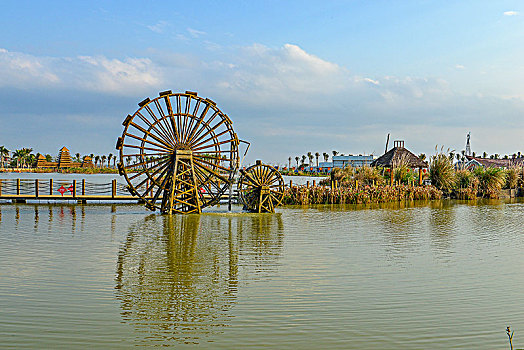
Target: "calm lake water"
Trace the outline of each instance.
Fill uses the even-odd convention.
[[[217,348],[352,349],[509,349],[505,328],[508,324],[515,330],[514,345],[524,349],[524,228],[523,223],[524,201],[470,203],[445,201],[402,205],[398,204],[366,207],[342,206],[291,207],[279,208],[276,214],[244,214],[237,206],[234,213],[226,213],[225,205],[203,215],[175,216],[171,217],[152,214],[139,205],[0,204],[0,348],[128,348],[132,346],[160,346]]]

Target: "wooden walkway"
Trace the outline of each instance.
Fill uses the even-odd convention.
[[[101,184],[99,183],[91,183],[84,180],[60,180],[4,179],[0,179],[0,200],[8,200],[14,203],[25,203],[28,201],[76,201],[79,203],[87,203],[87,201],[129,202],[142,203],[142,199],[129,193],[126,186],[118,183],[115,179],[110,183]],[[237,201],[236,189],[232,198],[234,203]],[[222,200],[229,200],[227,192],[222,198]],[[145,197],[148,199],[153,197]]]

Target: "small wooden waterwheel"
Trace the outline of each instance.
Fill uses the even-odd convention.
[[[152,210],[159,209],[163,213],[200,213],[202,208],[217,204],[221,197],[232,184],[235,173],[239,165],[238,146],[240,141],[233,129],[231,119],[219,109],[213,101],[197,96],[196,92],[174,93],[165,90],[152,100],[148,98],[139,103],[139,109],[132,115],[128,115],[123,123],[124,129],[122,136],[118,138],[116,147],[120,154],[119,173],[126,179],[130,193],[139,197],[146,203],[146,207]]]
[[[275,207],[279,205],[283,199],[284,187],[284,181],[281,175],[276,169],[257,160],[256,164],[244,170],[240,170],[241,174],[237,187],[240,201],[243,203],[245,209],[249,211],[261,213],[266,212],[273,213]]]

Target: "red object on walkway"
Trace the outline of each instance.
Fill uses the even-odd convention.
[[[67,191],[65,187],[62,185],[57,191],[63,196],[66,191]]]

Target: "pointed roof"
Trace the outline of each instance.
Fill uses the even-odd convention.
[[[391,168],[403,163],[407,164],[411,168],[427,168],[428,166],[427,162],[423,161],[418,157],[407,149],[403,147],[404,142],[395,141],[395,147],[390,150],[383,155],[372,162],[370,166],[378,166]]]
[[[65,146],[61,148],[60,151],[61,152],[65,151],[69,152],[69,151]]]

